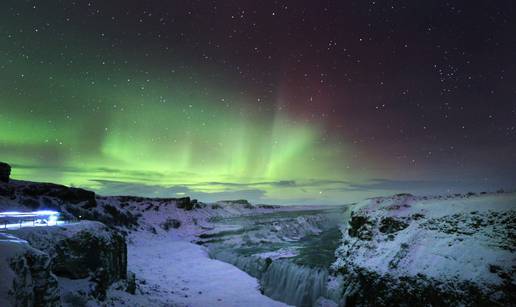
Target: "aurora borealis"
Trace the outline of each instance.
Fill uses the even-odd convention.
[[[0,14],[0,160],[13,164],[13,178],[53,182],[93,189],[102,194],[133,194],[151,196],[191,196],[207,201],[242,198],[268,203],[342,203],[367,196],[401,192],[427,193],[475,190],[512,189],[516,180],[516,52],[514,8],[509,0],[493,4],[458,1],[417,4],[406,1],[367,2],[359,1],[269,1],[265,3],[217,1],[1,1]]]

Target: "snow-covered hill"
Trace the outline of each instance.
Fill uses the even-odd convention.
[[[457,195],[445,197],[417,197],[404,194],[391,197],[372,198],[356,204],[352,209],[349,224],[342,228],[343,236],[342,244],[337,251],[337,259],[332,268],[344,277],[345,296],[348,303],[360,305],[467,305],[516,305],[516,193],[496,193],[476,195],[471,193],[467,195]]]

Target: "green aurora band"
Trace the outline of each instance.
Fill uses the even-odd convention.
[[[137,63],[135,69],[123,71],[106,68],[104,60],[70,63],[35,61],[23,56],[2,63],[0,91],[0,147],[1,159],[14,165],[13,178],[54,182],[93,189],[104,194],[126,193],[153,196],[177,196],[192,194],[206,200],[236,196],[249,197],[256,201],[280,203],[317,200],[331,203],[342,198],[342,192],[330,188],[341,186],[343,181],[351,176],[345,162],[353,148],[324,141],[322,128],[310,123],[294,119],[280,110],[262,108],[236,90],[225,87],[219,82],[192,80],[192,72],[182,75],[175,73],[172,78],[157,70],[143,69]],[[155,187],[151,192],[136,189],[120,190],[113,189],[113,182],[119,186],[123,183]],[[171,188],[179,186],[188,188],[184,191]]]
[[[244,198],[256,203],[297,204],[341,204],[369,197],[403,192],[433,194],[514,189],[515,174],[513,79],[510,24],[486,27],[490,40],[474,35],[454,35],[472,28],[469,22],[450,24],[421,36],[418,26],[397,37],[369,9],[342,11],[340,7],[358,7],[352,3],[286,5],[280,12],[276,2],[258,4],[222,1],[208,5],[190,1],[99,1],[29,1],[9,0],[0,1],[0,160],[13,165],[13,179],[52,182],[92,189],[102,195],[135,195],[165,197],[189,196],[205,201]],[[440,6],[430,5],[432,9],[400,10],[398,26],[418,24]],[[321,20],[315,11],[332,6]],[[378,36],[365,39],[369,30],[377,29]]]

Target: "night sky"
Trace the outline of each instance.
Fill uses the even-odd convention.
[[[105,195],[126,194],[153,196],[192,196],[204,201],[244,198],[260,203],[300,204],[343,203],[370,196],[406,192],[422,194],[511,189],[516,186],[516,12],[513,1],[108,1],[36,1],[6,0],[0,2],[0,160],[13,164],[13,178],[53,182],[89,188]]]

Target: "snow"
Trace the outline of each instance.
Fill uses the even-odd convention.
[[[10,233],[30,241],[32,246],[42,250],[51,250],[57,241],[71,237],[80,232],[86,230],[95,233],[95,235],[109,241],[111,240],[111,234],[107,226],[97,221],[81,221],[76,223],[69,223],[64,225],[43,227],[36,226],[34,227],[25,227],[13,230],[9,230]]]

